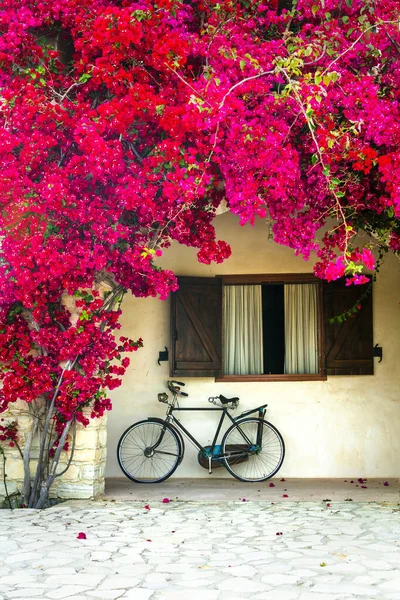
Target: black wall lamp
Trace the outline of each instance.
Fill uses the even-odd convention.
[[[164,362],[169,360],[169,356],[167,347],[165,347],[165,350],[159,352],[158,365],[161,366],[161,362]]]
[[[382,361],[383,355],[383,351],[382,347],[379,346],[379,344],[376,344],[373,349],[373,356],[375,357],[379,357],[380,360],[377,362],[381,363]]]

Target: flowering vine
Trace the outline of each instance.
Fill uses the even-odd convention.
[[[119,385],[130,360],[126,354],[139,348],[143,341],[116,337],[124,293],[164,298],[178,286],[173,273],[158,266],[157,259],[173,241],[197,248],[200,262],[224,261],[231,253],[227,243],[216,240],[213,219],[222,199],[242,224],[266,217],[271,224],[275,240],[307,258],[317,253],[316,275],[330,281],[346,275],[349,283],[360,284],[368,280],[365,270],[374,270],[376,254],[400,251],[399,59],[400,55],[399,8],[397,0],[322,0],[289,2],[281,0],[192,0],[41,0],[3,0],[0,12],[0,224],[2,240],[0,271],[1,412],[18,400],[25,402],[34,419],[23,443],[26,505],[45,506],[62,450],[73,451],[76,422],[86,425],[112,407],[107,392]],[[31,448],[39,436],[39,457],[33,482],[30,478]]]

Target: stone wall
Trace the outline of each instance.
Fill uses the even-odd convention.
[[[50,493],[50,498],[67,499],[88,499],[97,497],[104,492],[104,475],[105,471],[107,432],[106,428],[107,416],[100,419],[91,420],[89,425],[85,428],[78,424],[77,428],[76,445],[73,460],[67,472],[55,480]],[[10,495],[16,494],[22,490],[24,476],[22,460],[16,447],[11,448],[5,447],[6,460],[7,488]],[[16,405],[10,410],[1,416],[7,420],[17,419],[19,432],[20,444],[23,448],[25,438],[28,434],[30,423],[30,417],[25,405],[21,403]],[[3,478],[4,473],[2,457],[0,455],[0,506],[5,498],[5,488]],[[68,452],[62,452],[58,469],[60,473],[65,468],[69,456]],[[35,457],[37,457],[37,445],[32,451],[31,475],[33,475],[35,466]]]

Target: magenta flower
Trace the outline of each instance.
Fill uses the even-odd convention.
[[[82,532],[79,532],[77,536],[77,539],[87,539],[86,533]]]

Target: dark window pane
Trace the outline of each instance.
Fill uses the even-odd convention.
[[[284,374],[284,356],[285,352],[284,335],[284,286],[280,284],[270,284],[262,286],[263,322],[264,374]]]

